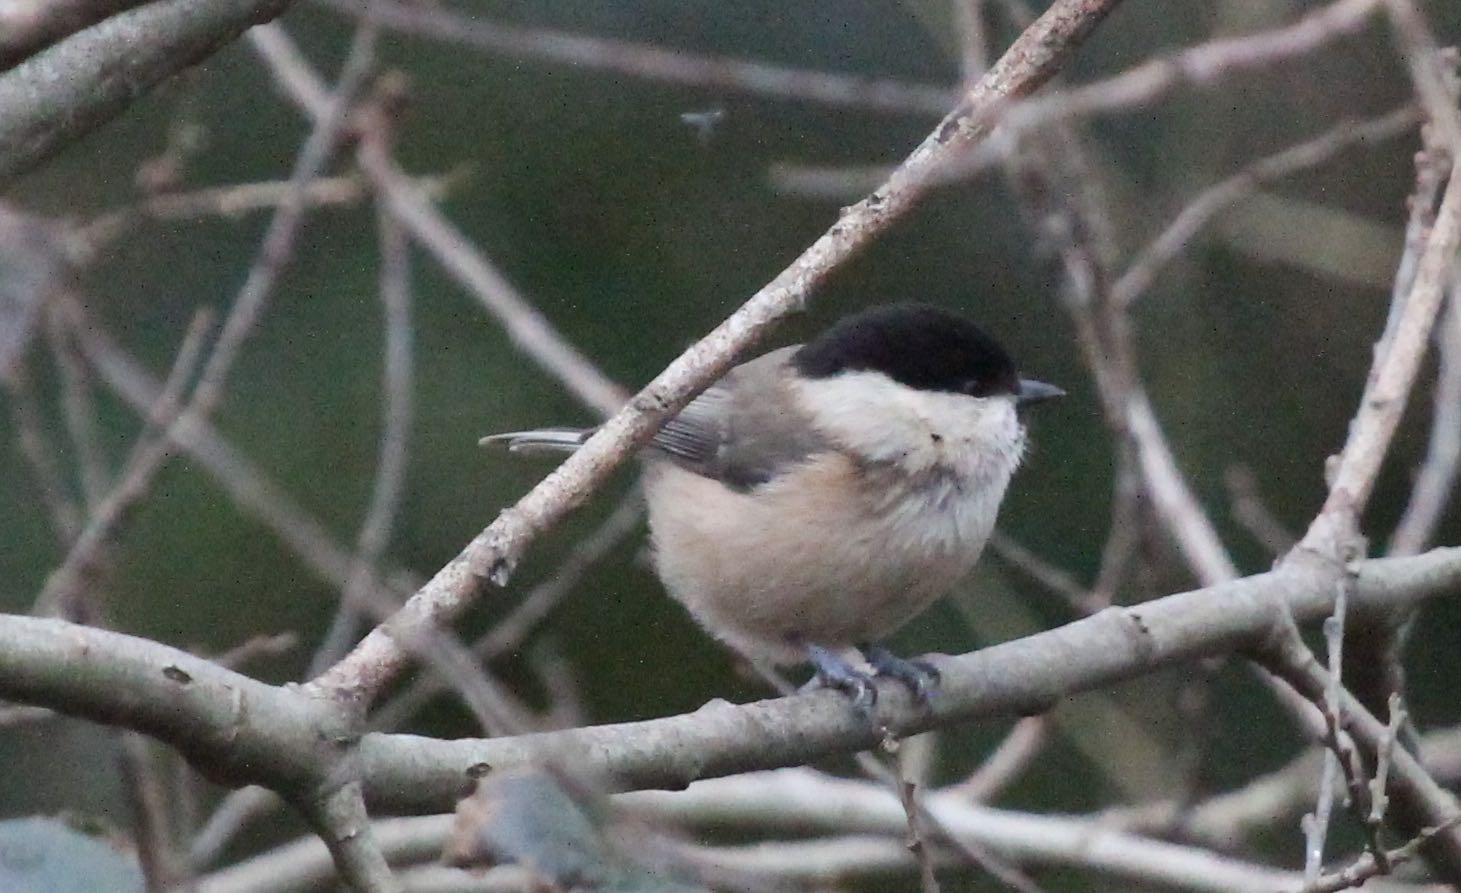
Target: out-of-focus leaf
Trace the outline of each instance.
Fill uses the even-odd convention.
[[[56,819],[39,817],[0,821],[0,890],[34,893],[139,893],[143,888],[143,878],[135,858],[129,853],[120,851],[104,840],[83,833]]]
[[[659,866],[645,864],[633,858],[650,847],[629,848],[615,843],[626,838],[613,827],[614,818],[601,794],[547,769],[530,768],[500,771],[488,775],[473,794],[458,804],[455,828],[444,855],[449,863],[465,867],[515,863],[567,890],[600,893],[703,893],[706,888],[679,879]]]

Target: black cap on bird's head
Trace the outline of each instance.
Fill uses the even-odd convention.
[[[1021,405],[1063,395],[1061,389],[1041,382],[1021,379],[1012,360],[997,341],[967,319],[937,307],[914,303],[878,306],[844,318],[796,352],[791,361],[799,374],[810,379],[827,378],[844,372],[875,371],[914,389],[965,394],[978,397],[1011,396]]]

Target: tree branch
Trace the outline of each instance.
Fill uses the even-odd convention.
[[[408,631],[450,622],[470,605],[485,579],[502,586],[530,542],[578,506],[674,412],[731,366],[738,356],[782,318],[805,304],[816,287],[912,210],[933,185],[933,176],[949,159],[959,156],[987,135],[1001,106],[1038,88],[1053,75],[1119,0],[1059,0],[1025,33],[875,193],[844,211],[837,223],[723,323],[674,361],[585,444],[514,506],[506,510],[436,574],[389,622],[375,629],[343,661],[317,681],[335,691],[353,691],[368,700],[405,667],[407,656],[391,630]]]
[[[366,735],[361,744],[368,800],[395,809],[444,809],[467,783],[471,773],[531,760],[564,758],[585,772],[603,774],[617,788],[680,787],[699,778],[802,763],[825,755],[866,749],[880,743],[883,726],[897,737],[975,717],[1039,713],[1062,698],[1188,660],[1255,647],[1278,629],[1286,610],[1302,621],[1318,621],[1332,610],[1335,571],[1305,565],[1259,575],[1126,608],[1113,608],[1060,628],[937,662],[944,677],[940,698],[928,712],[917,709],[897,686],[882,689],[877,723],[859,720],[838,693],[823,691],[736,707],[718,701],[683,716],[486,741],[440,741],[405,735]],[[1461,548],[1435,550],[1420,558],[1371,560],[1359,563],[1351,605],[1395,608],[1432,595],[1457,594],[1461,580]]]
[[[252,26],[275,18],[289,6],[292,0],[237,0],[225,4],[204,0],[157,0],[107,19],[52,46],[0,76],[0,186],[116,115],[157,84],[208,57]]]

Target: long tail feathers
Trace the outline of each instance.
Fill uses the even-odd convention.
[[[479,446],[488,446],[499,443],[505,443],[510,452],[528,454],[575,452],[596,429],[551,428],[496,434],[479,439]]]

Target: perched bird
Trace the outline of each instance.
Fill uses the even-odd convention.
[[[939,677],[927,662],[902,660],[876,643],[916,616],[970,572],[991,533],[1002,498],[1027,446],[1019,409],[1065,393],[1053,385],[1022,378],[1001,345],[967,319],[930,305],[882,305],[844,318],[809,343],[775,350],[732,369],[666,423],[641,454],[656,570],[667,589],[707,631],[748,657],[783,664],[811,661],[821,682],[847,691],[863,711],[877,698],[871,675],[848,659],[856,647],[874,674],[897,678],[926,703]],[[493,435],[482,442],[505,442],[514,450],[575,450],[593,431],[549,429]]]

